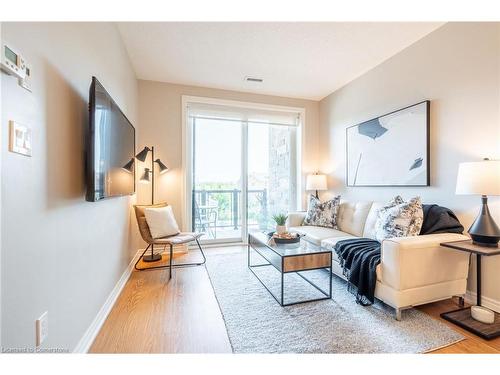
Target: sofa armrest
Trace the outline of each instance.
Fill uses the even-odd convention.
[[[293,227],[297,227],[302,225],[307,213],[306,211],[298,211],[296,212],[292,212],[288,213],[288,217],[286,225],[287,225],[287,228]]]
[[[457,241],[470,239],[467,236],[453,233],[442,233],[409,237],[392,238],[383,241],[381,249],[381,277],[383,283],[397,290],[403,290],[450,281],[467,278],[469,266],[469,253],[439,246],[441,242]]]

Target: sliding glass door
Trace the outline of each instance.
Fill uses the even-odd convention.
[[[205,239],[241,240],[243,234],[242,229],[242,195],[243,191],[242,140],[243,123],[239,121],[220,120],[207,118],[193,118],[193,179],[192,202],[192,225],[194,230],[205,233]]]
[[[297,184],[298,168],[297,164],[298,130],[296,113],[288,123],[276,123],[269,114],[257,117],[250,111],[224,110],[218,107],[209,111],[205,106],[203,110],[190,112],[189,119],[191,127],[191,200],[191,230],[204,233],[203,241],[208,242],[245,242],[249,231],[270,230],[274,227],[272,216],[278,213],[286,213],[297,208]]]

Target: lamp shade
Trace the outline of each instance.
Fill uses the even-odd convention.
[[[320,174],[312,174],[314,175],[309,175],[307,176],[306,185],[306,190],[316,190],[320,191],[323,190],[327,190],[327,182],[326,175]]]
[[[146,158],[148,153],[151,150],[147,147],[143,147],[145,148],[137,154],[136,157],[136,158],[142,162],[144,162]]]
[[[155,161],[159,166],[159,173],[162,174],[168,171],[168,167],[162,162],[161,161],[160,159],[156,159]]]
[[[149,183],[150,181],[150,170],[149,168],[145,168],[144,170],[144,174],[141,177],[140,182],[143,183]]]
[[[456,194],[465,194],[490,195],[500,195],[500,160],[484,160],[482,161],[460,163],[458,171],[456,190]]]
[[[131,173],[134,165],[134,160],[133,157],[130,161],[125,164],[122,168],[123,169],[126,171]]]

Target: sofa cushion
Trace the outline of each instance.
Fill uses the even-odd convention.
[[[420,197],[416,197],[406,202],[399,196],[397,196],[388,204],[378,211],[378,216],[375,227],[376,227],[376,235],[378,242],[388,238],[399,237],[416,236],[420,233],[421,225],[422,227],[423,215],[422,206]]]
[[[297,211],[295,212],[290,212],[288,213],[287,222],[287,228],[301,226],[303,223],[306,216],[307,211]]]
[[[373,202],[353,202],[343,201],[340,205],[339,209],[337,222],[339,230],[346,232],[355,236],[362,237],[364,228],[366,220]]]
[[[321,241],[329,238],[350,236],[350,234],[334,229],[315,226],[301,226],[297,227],[290,227],[289,230],[291,232],[297,232],[305,235],[304,239],[312,243],[317,245],[321,245]]]
[[[340,201],[340,196],[337,196],[330,200],[323,202],[322,203],[319,199],[310,194],[309,199],[307,214],[304,221],[304,225],[327,227],[335,229],[338,229],[337,223],[337,219]]]
[[[384,204],[380,202],[373,202],[373,203],[367,216],[362,235],[362,237],[374,239],[376,239],[375,229],[375,225],[377,220],[378,215],[378,211],[384,206]]]
[[[345,235],[343,236],[334,237],[325,239],[321,241],[321,247],[322,247],[328,250],[333,250],[334,247],[339,241],[344,240],[357,238],[358,237],[345,233]]]
[[[321,247],[327,250],[331,250],[332,252],[332,259],[337,262],[339,262],[338,256],[334,250],[334,248],[337,242],[343,240],[351,239],[356,238],[355,236],[348,234],[344,236],[340,236],[326,239],[321,241]]]

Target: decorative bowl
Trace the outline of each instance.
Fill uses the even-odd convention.
[[[274,240],[276,244],[285,244],[296,243],[300,242],[300,239],[305,235],[293,232],[292,233],[288,233],[286,234],[291,234],[295,236],[287,237],[283,237],[283,235],[277,235],[274,231],[268,233],[268,236]]]

